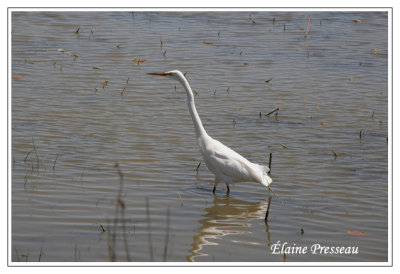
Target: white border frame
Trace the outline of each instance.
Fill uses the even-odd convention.
[[[178,266],[236,266],[253,267],[272,266],[381,266],[393,266],[393,165],[393,142],[392,138],[393,134],[393,76],[393,7],[368,7],[364,8],[360,7],[341,7],[327,8],[323,7],[295,8],[283,8],[279,7],[269,8],[203,8],[181,8],[177,7],[173,8],[164,7],[158,8],[154,8],[146,7],[140,8],[86,7],[81,8],[67,7],[54,7],[50,8],[46,7],[31,8],[23,7],[8,7],[7,14],[7,84],[7,118],[8,141],[7,145],[7,216],[7,262],[8,266],[114,266],[135,266],[139,267],[148,266],[161,266],[165,267]],[[218,12],[225,11],[235,12],[243,11],[247,12],[284,11],[302,12],[307,11],[336,11],[338,10],[345,12],[353,11],[370,12],[380,12],[384,11],[388,12],[388,144],[388,249],[388,262],[278,262],[231,262],[227,263],[221,262],[210,263],[194,262],[115,262],[58,262],[54,263],[50,262],[11,262],[11,256],[11,167],[11,82],[11,49],[11,20],[13,11],[55,11],[59,12],[74,11],[92,11],[96,12],[121,11],[133,11],[137,12],[156,11],[166,12],[171,11],[185,12],[194,11],[214,11]]]

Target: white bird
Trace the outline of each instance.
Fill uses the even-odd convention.
[[[202,154],[205,163],[209,170],[215,175],[215,179],[213,191],[214,195],[217,185],[220,183],[225,183],[227,188],[227,194],[230,190],[228,184],[242,182],[258,182],[269,188],[269,187],[273,180],[268,176],[269,167],[250,162],[245,158],[233,150],[208,135],[203,126],[195,106],[193,92],[187,80],[181,72],[176,70],[160,73],[147,73],[150,75],[156,75],[169,77],[180,82],[186,91],[189,111],[195,128],[196,140]]]

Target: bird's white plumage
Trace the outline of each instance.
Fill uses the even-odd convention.
[[[159,73],[151,73],[149,74],[171,77],[179,81],[183,86],[187,94],[189,112],[190,112],[195,128],[197,142],[199,146],[205,163],[208,168],[215,176],[215,186],[219,183],[225,183],[228,187],[229,192],[229,183],[248,182],[259,182],[267,187],[272,183],[272,179],[268,176],[267,172],[269,171],[268,167],[253,163],[220,142],[210,137],[206,132],[202,124],[199,116],[195,107],[193,93],[184,75],[180,71],[174,70],[169,72]]]
[[[269,171],[268,167],[252,163],[238,153],[216,140],[208,136],[199,141],[199,145],[205,162],[208,168],[216,177],[217,182],[233,183],[251,181],[259,182],[267,186],[271,183],[267,174],[263,174]]]

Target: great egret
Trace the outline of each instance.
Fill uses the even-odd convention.
[[[227,188],[227,194],[230,191],[229,186],[230,183],[246,182],[257,182],[269,187],[273,180],[268,175],[269,168],[258,164],[252,163],[242,156],[220,142],[212,138],[206,133],[196,109],[192,90],[187,80],[181,72],[176,70],[166,72],[160,73],[147,73],[150,75],[155,75],[168,77],[176,80],[180,82],[186,91],[189,111],[195,128],[196,140],[202,154],[205,163],[209,170],[215,175],[215,179],[213,191],[214,195],[217,185],[220,183],[225,183]]]

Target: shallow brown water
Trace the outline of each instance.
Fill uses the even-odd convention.
[[[91,261],[97,262],[110,260],[109,246],[112,241],[116,203],[120,181],[116,162],[123,175],[123,190],[120,198],[125,206],[124,222],[119,222],[116,240],[116,261],[128,261],[124,240],[125,234],[131,261],[214,262],[281,262],[285,256],[272,253],[271,247],[278,242],[311,248],[312,245],[358,247],[359,254],[288,254],[284,260],[303,262],[383,262],[388,260],[388,20],[387,12],[252,12],[250,21],[248,12],[183,12],[179,13],[81,12],[12,12],[12,104],[11,198],[12,206],[11,241],[12,261]],[[272,167],[273,195],[268,225],[263,222],[270,193],[261,185],[251,183],[232,186],[228,197],[222,186],[214,197],[212,193],[213,176],[205,166],[195,142],[193,127],[187,108],[185,95],[179,83],[146,75],[147,72],[182,70],[197,93],[195,98],[198,111],[208,133],[254,162],[267,163],[269,152],[273,153]],[[309,13],[311,17],[308,39],[303,36]],[[279,116],[264,117],[267,113],[279,107]],[[134,58],[148,60],[141,64],[131,62]],[[360,236],[350,235],[348,231],[364,232]],[[100,224],[108,231],[103,234]]]

